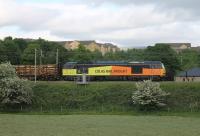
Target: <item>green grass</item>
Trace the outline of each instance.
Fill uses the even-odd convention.
[[[33,89],[34,94],[33,101],[32,105],[24,106],[26,105],[19,106],[13,109],[6,108],[0,105],[0,112],[8,113],[11,112],[42,113],[63,114],[82,113],[86,113],[91,112],[95,114],[108,114],[119,114],[117,113],[130,114],[137,112],[137,107],[133,103],[131,97],[133,93],[136,89],[135,82],[109,81],[111,82],[92,82],[88,85],[85,86],[77,85],[73,82],[58,81],[52,82],[39,82],[39,80]],[[178,113],[187,112],[192,114],[200,111],[200,83],[196,82],[190,83],[166,82],[160,82],[162,90],[171,93],[166,99],[167,107],[160,110],[162,112]]]
[[[123,82],[119,81],[107,82],[93,82],[88,85],[84,86],[77,85],[73,82],[61,82],[38,82],[34,88],[35,101],[32,106],[33,111],[39,111],[42,104],[44,110],[51,111],[59,111],[61,106],[66,109],[70,111],[77,110],[87,111],[102,112],[102,106],[103,108],[103,112],[131,112],[136,110],[132,102],[131,98],[132,94],[136,89],[135,82]],[[164,82],[160,82],[161,84],[161,88],[165,91],[170,93],[166,101],[168,106],[164,111],[181,112],[195,112],[200,111],[200,84],[195,82],[191,83]]]
[[[0,135],[5,136],[200,136],[200,131],[199,127],[200,125],[200,118],[183,117],[155,116],[129,116],[107,115],[47,115],[22,115],[0,114]]]

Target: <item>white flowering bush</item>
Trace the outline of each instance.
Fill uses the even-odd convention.
[[[0,64],[0,99],[0,103],[3,105],[12,106],[24,104],[31,104],[32,100],[33,93],[32,92],[32,85],[27,80],[21,79],[16,76],[15,70],[12,65],[8,63],[3,63],[5,64]]]
[[[0,79],[7,78],[11,78],[16,77],[16,72],[14,67],[9,63],[3,63],[1,64],[0,65]]]
[[[139,106],[140,109],[145,110],[154,110],[159,108],[162,107],[166,106],[165,101],[166,96],[170,94],[168,93],[167,93],[160,88],[160,84],[158,83],[153,82],[149,80],[141,82],[137,83],[136,82],[136,86],[137,90],[133,93],[132,98],[134,104],[138,106]]]

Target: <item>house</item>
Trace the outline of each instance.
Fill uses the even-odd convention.
[[[97,50],[101,52],[103,55],[108,52],[115,52],[120,50],[117,46],[110,43],[106,43],[102,44],[103,43],[97,43],[97,42],[93,40],[89,41],[80,41],[74,40],[76,41],[66,41],[63,46],[67,49],[69,50],[73,50],[78,48],[80,44],[81,45],[85,46],[85,48],[93,52],[93,51]]]
[[[186,71],[184,71],[178,74],[175,79],[177,82],[194,82],[198,81],[199,83],[200,79],[200,68],[196,67],[198,68],[193,68]]]
[[[177,53],[182,51],[183,50],[187,49],[191,49],[191,43],[157,43],[160,44],[164,44],[168,45],[177,52]]]

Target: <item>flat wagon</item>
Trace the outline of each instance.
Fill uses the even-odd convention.
[[[37,79],[42,80],[50,80],[57,79],[59,76],[59,70],[57,65],[55,64],[49,64],[45,65],[37,65],[36,68],[36,73]],[[35,75],[35,66],[33,65],[15,65],[16,72],[20,77],[30,79],[30,80],[34,79]]]

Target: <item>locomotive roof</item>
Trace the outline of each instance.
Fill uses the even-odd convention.
[[[130,62],[128,63],[139,64],[161,64],[161,62],[159,61],[143,61],[141,62]]]
[[[149,64],[147,65],[152,64],[163,64],[159,61],[143,61],[139,62],[135,61],[130,62],[124,61],[95,61],[97,62],[89,63],[84,63],[70,62],[65,63],[65,65],[69,65],[82,64]]]
[[[125,61],[97,61],[93,64],[127,64],[127,62]]]

